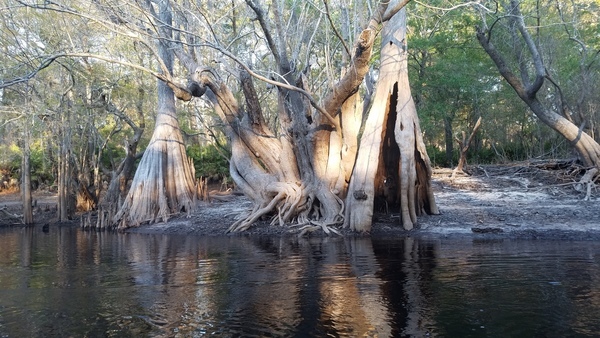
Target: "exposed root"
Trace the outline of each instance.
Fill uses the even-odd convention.
[[[262,207],[256,208],[245,218],[237,221],[229,228],[227,232],[235,232],[244,231],[248,229],[255,222],[261,217],[271,212],[274,208],[283,198],[283,193],[279,193],[271,201],[268,205]]]
[[[315,222],[310,222],[310,224],[302,226],[298,231],[301,233],[297,236],[302,237],[307,234],[315,231],[322,230],[328,235],[335,234],[339,236],[341,236],[341,234],[338,230],[331,226],[336,225],[340,224],[338,223],[330,223],[330,224]]]
[[[343,223],[343,202],[336,196],[338,203],[340,203],[342,211],[338,213],[331,219],[324,219],[321,221],[313,221],[323,218],[319,205],[315,200],[315,196],[304,185],[300,185],[293,183],[286,183],[278,182],[268,186],[262,198],[262,202],[257,203],[251,212],[239,219],[231,225],[227,232],[238,232],[247,230],[257,221],[262,217],[269,214],[273,214],[270,225],[274,225],[295,227],[300,226],[299,232],[312,231],[313,226],[316,230],[321,229],[327,234],[338,234],[340,232],[330,226]],[[294,221],[295,225],[291,224]]]
[[[339,212],[336,216],[336,221],[342,224],[344,223],[344,219],[345,205],[344,201],[340,198],[332,191],[331,192],[332,194],[336,200],[337,200],[341,207]]]

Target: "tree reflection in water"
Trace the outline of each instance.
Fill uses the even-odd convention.
[[[286,238],[213,237],[125,234],[102,232],[83,232],[74,228],[52,228],[48,235],[36,227],[0,229],[0,336],[201,336],[208,335],[229,337],[238,336],[445,336],[568,335],[591,336],[600,330],[596,314],[600,312],[600,257],[600,244],[592,242],[520,241],[508,240],[480,241],[475,238],[451,239],[418,239],[324,238],[308,239]]]

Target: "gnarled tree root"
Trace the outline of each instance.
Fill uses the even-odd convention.
[[[343,202],[338,197],[338,201],[342,204],[341,212],[336,215],[333,220],[327,220],[326,217],[321,217],[318,203],[316,203],[314,194],[310,193],[306,187],[291,183],[286,183],[278,182],[270,185],[262,197],[261,202],[256,203],[254,209],[231,225],[227,232],[238,232],[247,230],[257,221],[262,217],[273,213],[273,216],[270,224],[274,225],[278,224],[283,227],[289,224],[291,231],[300,231],[301,235],[321,229],[327,234],[340,234],[333,226],[343,223]]]

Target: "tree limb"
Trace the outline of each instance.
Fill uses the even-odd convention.
[[[309,101],[313,107],[322,114],[338,129],[339,123],[333,116],[329,114],[327,110],[320,106],[312,96],[310,93],[305,90],[295,86],[288,84],[276,81],[270,79],[260,75],[255,72],[237,57],[228,51],[218,46],[212,45],[212,47],[218,50],[228,57],[235,61],[237,63],[249,74],[253,77],[264,82],[286,89],[295,91],[299,92],[305,96]]]
[[[245,0],[246,4],[253,10],[256,15],[262,30],[265,35],[266,40],[268,45],[272,52],[276,62],[279,66],[281,63],[281,52],[277,46],[273,38],[268,24],[265,18],[264,12],[261,7],[252,0]]]
[[[35,70],[26,75],[9,80],[2,80],[0,83],[0,89],[5,88],[16,85],[20,83],[26,82],[33,78],[38,73],[49,66],[58,58],[63,55],[56,55],[45,59],[42,62],[39,66],[35,68]]]
[[[365,76],[369,69],[369,64],[374,41],[378,31],[378,28],[385,18],[389,16],[388,20],[396,13],[404,7],[410,0],[404,0],[393,3],[393,9],[388,7],[389,2],[385,1],[381,2],[377,10],[371,17],[367,26],[359,35],[356,39],[354,50],[350,64],[346,72],[335,86],[331,93],[324,98],[325,105],[325,110],[333,116],[337,116],[339,107],[353,94],[357,91]]]
[[[380,22],[382,23],[391,19],[394,15],[408,4],[411,0],[400,0],[402,1],[397,1],[390,6],[388,5],[382,17]]]
[[[91,53],[66,52],[52,55],[45,58],[35,70],[24,76],[1,82],[0,85],[0,89],[15,85],[27,81],[36,76],[37,73],[46,68],[55,61],[60,58],[69,57],[83,57],[92,58],[108,62],[122,65],[145,72],[164,82],[175,91],[177,97],[185,101],[189,101],[192,97],[187,88],[180,84],[176,83],[170,73],[160,73],[134,63],[110,58],[105,56]]]
[[[519,8],[519,3],[515,0],[511,0],[511,6],[516,15],[514,20],[520,33],[524,40],[531,54],[536,73],[534,82],[525,89],[529,98],[533,98],[542,86],[546,75],[546,70],[541,56],[531,36],[525,27],[523,16]]]
[[[323,0],[323,1],[325,8],[325,13],[328,20],[332,29],[344,48],[348,56],[351,56],[350,50],[345,41],[335,26],[331,17],[329,8],[328,3],[329,0]]]
[[[506,62],[502,56],[491,42],[486,31],[482,27],[478,27],[476,35],[479,42],[486,52],[490,57],[497,67],[500,73],[513,88],[521,98],[525,100],[529,100],[529,97],[525,88],[522,83],[515,74],[511,71]]]

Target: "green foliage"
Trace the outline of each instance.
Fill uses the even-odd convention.
[[[222,154],[216,146],[211,144],[206,146],[192,145],[187,147],[187,155],[193,159],[196,172],[196,177],[203,177],[215,180],[225,177],[229,177],[229,165],[228,161],[224,156],[228,155]]]
[[[40,143],[38,142],[31,145],[30,150],[30,163],[33,181],[48,183],[52,181],[52,166],[48,164],[48,159],[45,159],[44,150]],[[0,173],[7,174],[12,178],[19,178],[19,175],[23,153],[22,149],[15,144],[3,145],[5,144],[0,144]]]
[[[20,168],[21,164],[22,152],[20,148],[15,144],[0,144],[0,172],[16,173],[19,168]]]
[[[475,13],[468,11],[452,11],[438,15],[428,7],[416,6],[409,16],[410,33],[408,40],[409,52],[411,56],[409,60],[409,73],[411,77],[411,90],[415,99],[426,141],[431,147],[432,151],[441,152],[436,157],[441,165],[450,165],[445,158],[446,128],[444,121],[450,121],[452,135],[457,136],[463,131],[470,132],[470,126],[477,117],[483,116],[483,129],[485,129],[488,111],[483,109],[489,96],[495,89],[500,79],[488,58],[475,39]]]
[[[447,161],[445,150],[435,146],[428,145],[426,148],[429,157],[432,165],[434,167],[450,167],[451,164]],[[452,160],[455,162],[456,164],[456,160]],[[456,158],[457,160],[457,156],[455,156]]]
[[[569,156],[569,147],[557,139],[557,135],[534,116],[505,81],[475,38],[475,28],[482,23],[480,13],[467,7],[457,10],[436,12],[435,8],[449,7],[447,2],[434,0],[424,5],[415,2],[409,7],[409,41],[411,89],[417,105],[425,140],[437,165],[446,165],[445,150],[445,121],[450,120],[452,137],[460,136],[461,131],[469,133],[473,122],[480,115],[483,119],[478,145],[469,149],[472,160],[483,162],[521,160],[543,156]],[[547,106],[561,114],[559,107],[564,101],[573,112],[576,125],[592,126],[599,118],[597,103],[600,97],[594,89],[600,87],[600,64],[597,59],[600,42],[597,16],[592,15],[600,8],[600,2],[580,0],[566,3],[553,1],[524,1],[520,2],[528,26],[542,55],[549,75],[561,90],[547,81],[539,98]],[[488,19],[489,24],[494,23],[494,43],[502,52],[512,69],[519,72],[521,59],[527,60],[524,44],[516,42],[511,34],[508,19],[488,12],[492,19]],[[580,120],[580,116],[585,116],[585,124]],[[497,4],[488,2],[493,7]]]
[[[52,160],[48,158],[46,149],[41,142],[34,142],[30,147],[30,161],[32,176],[32,181],[36,181],[37,183],[41,183],[50,184],[54,181],[53,172]]]
[[[106,168],[113,168],[117,166],[121,160],[125,158],[126,154],[122,146],[111,142],[107,146],[102,153],[101,160],[101,164]]]

